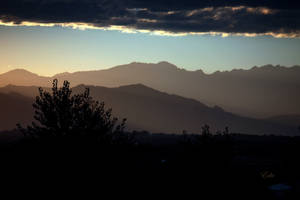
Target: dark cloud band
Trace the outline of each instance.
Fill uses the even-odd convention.
[[[153,0],[149,1],[143,0],[49,0],[8,0],[1,3],[0,10],[0,24],[5,25],[59,25],[88,28],[104,28],[146,32],[150,31],[163,34],[165,33],[177,35],[192,34],[204,34],[206,33],[215,34],[219,33],[225,35],[230,34],[251,36],[260,35],[271,35],[277,37],[299,37],[300,33],[300,4],[298,1],[280,0],[205,0],[201,1],[197,0]]]

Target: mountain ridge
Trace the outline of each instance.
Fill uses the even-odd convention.
[[[224,129],[227,125],[232,132],[250,134],[271,134],[294,135],[298,133],[296,127],[281,125],[271,122],[249,118],[239,116],[225,111],[219,107],[210,107],[196,100],[186,98],[176,95],[171,95],[167,93],[158,91],[140,84],[124,86],[114,88],[110,88],[98,86],[93,86],[81,85],[71,88],[74,94],[83,92],[85,88],[89,87],[91,96],[96,100],[105,102],[106,108],[112,108],[114,116],[121,118],[127,118],[129,130],[136,130],[140,131],[144,130],[152,132],[175,133],[181,133],[185,130],[191,133],[199,133],[204,124],[210,125],[213,132]],[[29,102],[25,103],[14,101],[16,105],[21,106],[23,110],[31,110],[31,112],[27,111],[27,113],[32,113],[32,104],[38,88],[36,87],[17,86],[13,87],[8,87],[0,88],[0,95],[10,95],[10,93],[24,91],[25,99],[31,99],[32,103]],[[7,109],[11,107],[11,100],[0,104],[0,109],[6,108]],[[18,113],[21,108],[17,108],[11,112],[7,111],[2,113],[9,112],[11,116],[18,116]],[[33,117],[28,114],[22,118],[23,122],[28,123]],[[5,121],[5,116],[0,116],[5,124],[16,124],[21,121],[14,121],[7,123]],[[50,88],[43,88],[46,90],[50,90]]]
[[[79,73],[84,72],[95,72],[111,70],[112,69],[122,67],[125,65],[138,64],[158,65],[165,64],[172,65],[179,69],[189,72],[197,72],[199,71],[206,75],[211,75],[219,73],[228,73],[238,71],[243,71],[247,72],[248,71],[272,68],[289,69],[297,69],[297,67],[300,71],[300,65],[285,66],[281,65],[277,65],[267,64],[259,66],[255,66],[248,68],[234,68],[230,70],[217,70],[213,72],[209,73],[204,72],[201,68],[193,70],[189,70],[184,68],[181,68],[169,62],[165,61],[159,61],[161,62],[153,63],[133,62],[126,64],[118,65],[108,68],[104,69],[88,70],[82,70],[71,72],[65,71],[58,73],[55,74],[51,76],[41,75],[39,74],[23,68],[16,68],[0,74],[0,76],[3,75],[13,72],[24,72],[41,77],[52,78],[61,75],[67,75]]]
[[[47,86],[51,85],[52,80],[57,78],[62,84],[63,80],[68,80],[73,86],[81,84],[110,87],[115,87],[140,83],[156,90],[194,99],[211,106],[219,106],[226,110],[240,115],[258,118],[266,118],[274,116],[283,115],[300,114],[300,108],[298,105],[300,98],[299,90],[300,86],[300,66],[288,67],[268,65],[260,67],[254,67],[248,70],[240,69],[224,72],[216,72],[212,74],[206,74],[202,71],[189,71],[178,67],[170,63],[164,61],[156,64],[148,63],[145,64],[136,62],[124,65],[120,65],[112,68],[103,70],[85,71],[70,73],[63,73],[50,77],[45,77],[39,76],[34,78],[32,76],[14,81],[14,79],[10,77],[3,78],[0,74],[0,87],[9,84],[32,86]]]

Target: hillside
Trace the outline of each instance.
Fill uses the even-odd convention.
[[[195,133],[199,133],[203,124],[208,124],[212,127],[212,131],[223,130],[226,126],[230,127],[231,132],[235,132],[251,134],[277,134],[290,135],[297,134],[297,128],[278,124],[270,122],[243,117],[226,112],[221,107],[209,107],[195,100],[182,97],[161,92],[140,84],[132,85],[113,88],[80,85],[71,89],[75,93],[82,92],[85,87],[89,87],[92,96],[96,99],[106,103],[107,108],[113,108],[113,114],[121,118],[128,118],[128,130],[146,130],[151,132],[180,133],[184,130]],[[29,96],[35,93],[38,88],[30,87],[25,87],[9,86],[0,89],[2,93],[20,92],[25,91],[21,94]],[[20,109],[31,110],[30,103],[23,104],[21,100],[18,105],[23,107],[2,113],[10,112],[12,116],[18,115]],[[2,102],[0,109],[4,108],[9,109],[11,106],[11,101]],[[32,112],[24,111],[26,115],[25,119],[32,119]],[[12,118],[13,122],[7,123],[13,128],[16,121]],[[20,99],[28,99],[27,98],[20,96]],[[5,122],[5,116],[2,117]],[[1,94],[5,96],[9,94]],[[33,102],[33,95],[31,97]]]
[[[26,97],[17,93],[11,93],[3,94],[5,93],[0,93],[0,130],[8,130],[16,128],[16,124],[18,123],[27,124],[31,122],[33,118],[33,110],[32,108],[33,98]]]
[[[219,71],[212,74],[205,74],[201,70],[193,71],[188,71],[180,68],[167,62],[161,62],[156,64],[134,63],[119,66],[104,70],[69,73],[64,73],[56,75],[52,77],[43,77],[19,70],[0,75],[0,87],[9,84],[28,86],[49,86],[52,79],[56,78],[62,81],[69,80],[73,86],[81,84],[109,87],[116,87],[134,84],[142,84],[157,90],[189,98],[192,98],[211,106],[217,105],[221,107],[225,110],[236,114],[258,118],[266,118],[274,116],[287,115],[300,115],[300,109],[299,105],[300,99],[300,95],[299,91],[300,85],[300,66],[291,67],[275,66],[268,65],[260,67],[254,67],[248,70],[236,70],[220,72]],[[24,78],[14,78],[20,76]]]
[[[265,119],[271,122],[279,123],[282,124],[290,126],[298,126],[300,130],[300,115],[284,115],[282,116],[276,116],[269,118]]]

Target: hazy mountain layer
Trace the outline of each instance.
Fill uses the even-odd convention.
[[[209,107],[195,100],[185,98],[175,95],[170,95],[150,88],[140,84],[111,88],[95,86],[88,86],[80,85],[72,89],[74,93],[82,92],[85,87],[89,87],[91,94],[95,99],[106,102],[107,108],[112,107],[114,115],[119,117],[128,119],[128,126],[130,130],[145,130],[153,132],[180,133],[184,130],[195,133],[199,133],[202,125],[207,124],[211,126],[213,131],[222,130],[227,126],[234,132],[253,134],[278,134],[289,135],[297,133],[297,128],[283,125],[279,125],[275,123],[238,116],[224,111],[219,107]],[[29,97],[14,95],[14,101],[10,100],[4,101],[0,104],[0,109],[6,109],[5,112],[1,112],[1,116],[2,122],[0,126],[0,130],[14,127],[14,124],[20,121],[26,123],[32,119],[31,101],[33,101],[33,97],[37,94],[37,87],[25,87],[9,86],[0,89],[2,95],[1,99],[9,98],[12,92],[18,92]],[[12,117],[5,118],[7,112]],[[24,117],[19,116],[22,110]],[[15,103],[18,107],[14,107]]]
[[[33,117],[33,109],[32,107],[33,99],[16,93],[10,93],[6,94],[0,93],[0,130],[10,130],[16,128],[16,124],[18,123],[27,124],[31,122]]]
[[[61,80],[69,80],[72,85],[83,84],[110,87],[116,87],[124,85],[137,84],[142,84],[158,90],[190,98],[196,99],[204,103],[212,106],[217,105],[228,111],[242,115],[263,118],[282,115],[291,115],[300,114],[300,95],[299,91],[300,85],[300,67],[298,66],[288,68],[280,66],[272,66],[254,67],[249,70],[236,70],[221,72],[216,72],[212,74],[205,74],[201,70],[195,71],[186,71],[166,62],[162,62],[157,64],[131,63],[131,64],[119,66],[106,70],[65,73],[59,74],[52,77],[41,77],[23,70],[16,70],[0,75],[0,87],[9,84],[28,86],[49,86],[53,78],[57,78]]]
[[[285,116],[276,116],[266,119],[269,121],[282,124],[290,126],[298,126],[299,130],[300,133],[300,115],[287,115]]]

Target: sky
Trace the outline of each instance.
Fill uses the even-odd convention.
[[[265,0],[213,0],[207,1],[179,0],[175,1],[169,0],[160,1],[110,0],[12,0],[1,2],[0,11],[0,74],[16,68],[23,68],[38,74],[47,76],[67,71],[69,72],[102,69],[133,62],[156,63],[162,61],[167,61],[187,70],[194,70],[201,69],[207,73],[211,73],[218,70],[222,71],[237,68],[242,68],[246,69],[267,64],[291,66],[300,64],[300,5],[296,1],[282,0],[269,1]]]

